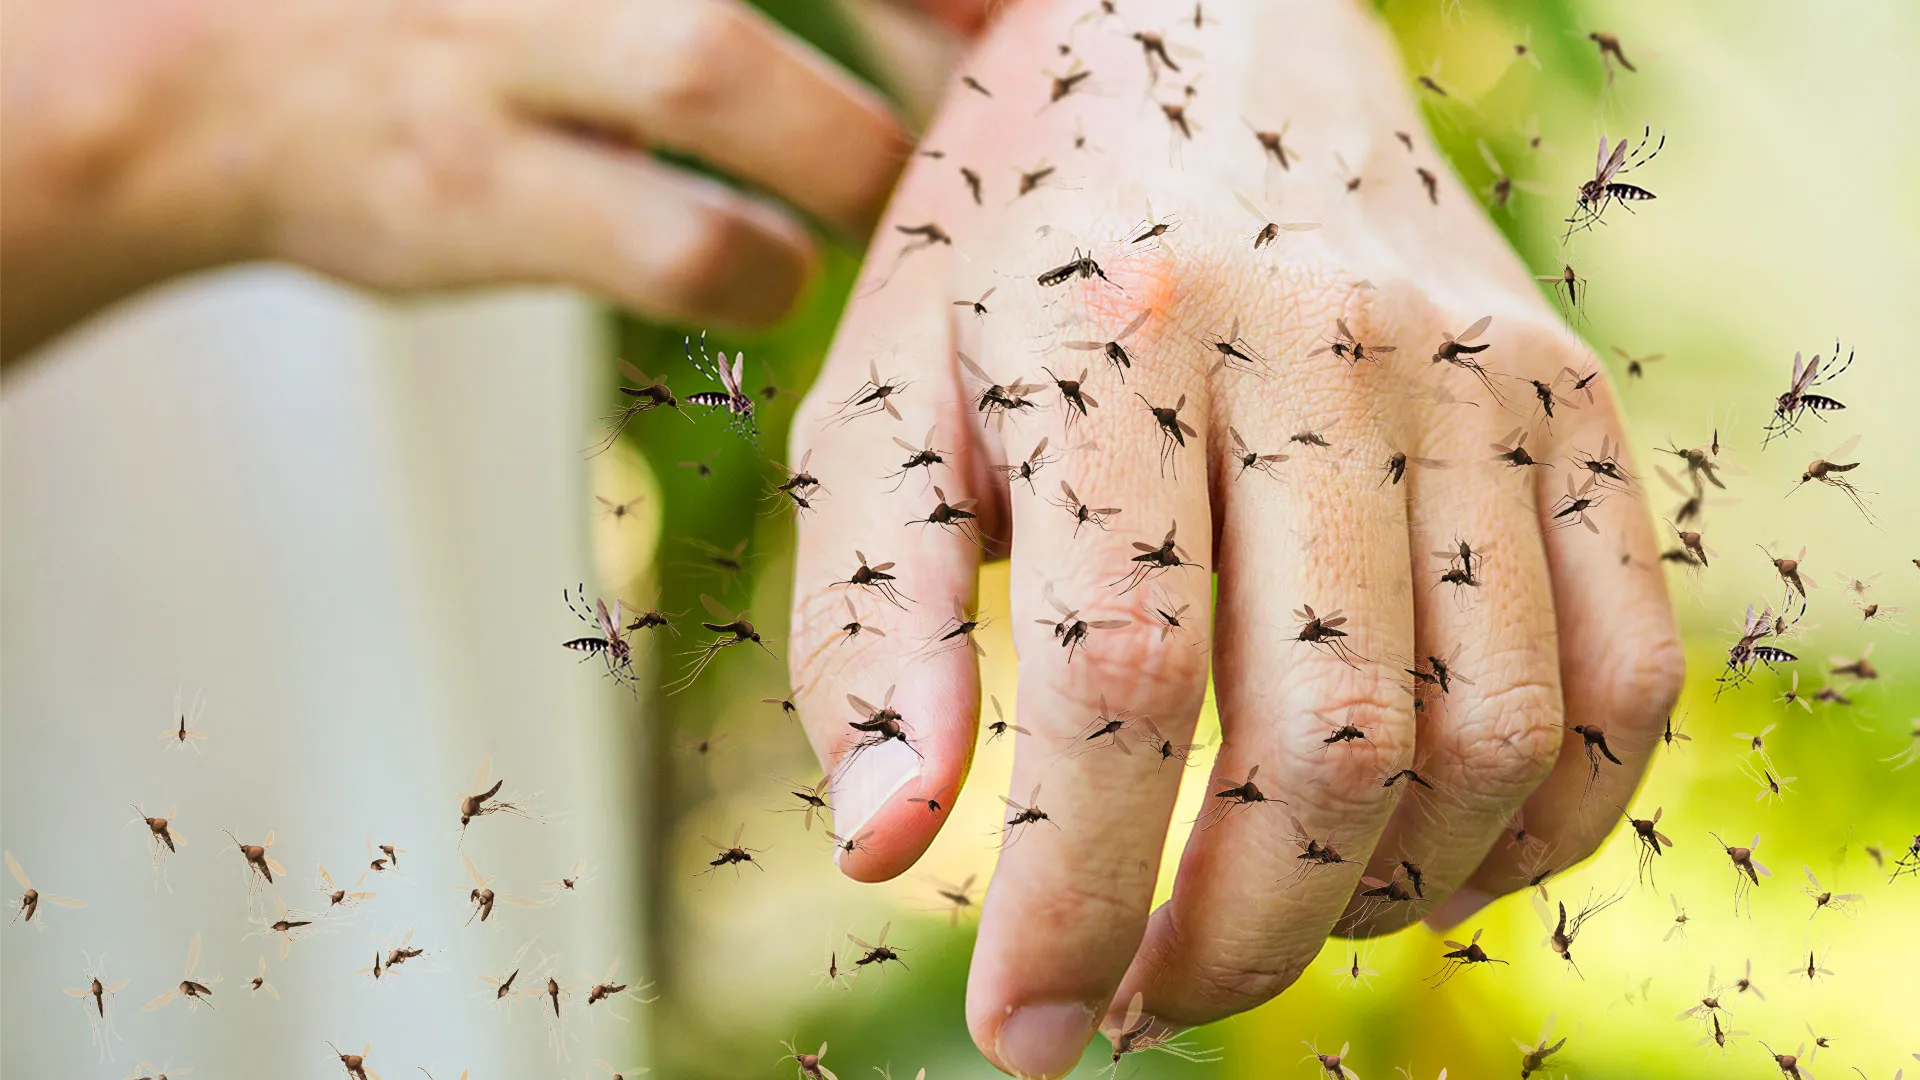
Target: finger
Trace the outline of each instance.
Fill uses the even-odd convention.
[[[1198,635],[1208,624],[1211,535],[1204,444],[1187,433],[1161,472],[1157,421],[1131,390],[1166,406],[1186,397],[1178,416],[1197,433],[1206,423],[1198,376],[1172,364],[1136,370],[1124,387],[1113,372],[1089,373],[1086,391],[1102,404],[1067,430],[1065,404],[1054,396],[1046,414],[1008,420],[1002,438],[1009,460],[1024,460],[1044,433],[1052,460],[1028,482],[1015,479],[1010,494],[1014,527],[1011,618],[1019,652],[1018,722],[1031,732],[1017,744],[1004,844],[985,903],[968,988],[968,1022],[978,1046],[1002,1069],[1020,1076],[1059,1076],[1076,1064],[1141,939],[1182,769],[1167,744],[1187,745],[1204,695],[1207,661]],[[1086,306],[1065,328],[1067,338],[1114,335],[1152,301],[1129,295],[1152,275],[1144,274],[1123,293],[1101,282],[1081,290]],[[1069,354],[1033,356],[1027,338],[992,333],[995,327],[1034,325],[1010,304],[989,323],[983,367],[999,379],[1007,358],[1026,357],[1024,371],[1040,377],[1040,364],[1081,363]],[[1120,509],[1104,527],[1079,520],[1062,482],[1089,506]],[[1154,611],[1181,609],[1187,633],[1161,635]],[[1171,528],[1174,542],[1164,565],[1133,560],[1164,545]],[[1152,315],[1134,338],[1150,349],[1162,335]],[[1037,801],[1047,820],[1019,823],[1023,808]]]
[[[1560,870],[1591,855],[1621,820],[1684,682],[1684,659],[1639,473],[1625,449],[1616,449],[1622,467],[1635,478],[1626,490],[1613,490],[1591,514],[1599,533],[1552,519],[1556,503],[1544,502],[1541,519],[1551,576],[1567,722],[1555,768],[1523,806],[1524,833],[1507,830],[1453,901],[1433,919],[1457,922],[1494,897],[1525,887],[1536,874]],[[1624,448],[1624,430],[1610,385],[1597,384],[1597,400],[1556,421],[1554,461],[1559,469],[1580,469],[1579,462],[1599,458],[1602,445]],[[1597,361],[1582,349],[1583,370],[1591,370]],[[1588,734],[1598,735],[1590,756]]]
[[[1172,899],[1153,915],[1147,937],[1114,1002],[1118,1007],[1140,991],[1147,1013],[1177,1027],[1205,1023],[1257,1005],[1288,986],[1320,950],[1398,793],[1381,782],[1406,764],[1412,749],[1412,708],[1386,659],[1411,645],[1404,507],[1397,489],[1380,486],[1366,462],[1384,459],[1392,415],[1376,406],[1380,372],[1300,369],[1271,384],[1228,374],[1239,382],[1223,390],[1232,426],[1255,452],[1291,452],[1272,477],[1225,462],[1216,486],[1222,507],[1219,640],[1216,686],[1225,737],[1202,818],[1183,855]],[[1348,636],[1316,644],[1298,640],[1303,621],[1289,613],[1305,604]],[[1305,863],[1296,835],[1332,847],[1344,862]],[[1271,802],[1240,805],[1228,795],[1258,767],[1254,782]],[[1310,427],[1325,433],[1329,448],[1288,443],[1289,436]],[[1289,355],[1311,348],[1304,336],[1285,346]],[[1327,740],[1347,724],[1364,734]],[[1222,458],[1232,433],[1216,427]]]
[[[562,282],[601,294],[653,319],[744,326],[768,323],[784,315],[813,268],[812,242],[801,228],[772,207],[656,162],[584,144],[546,132],[510,132],[496,147],[429,153],[423,173],[406,180],[435,190],[418,192],[419,213],[389,216],[385,245],[366,245],[363,231],[321,230],[282,238],[281,247],[301,251],[303,259],[376,285],[404,288],[439,288],[510,280]]]
[[[614,130],[654,146],[691,154],[748,183],[763,187],[851,235],[863,237],[871,230],[907,156],[908,140],[878,96],[808,46],[737,0],[699,0],[643,5],[600,0],[563,6],[557,19],[544,5],[516,48],[506,75],[511,93],[524,106],[566,120]]]
[[[1427,417],[1420,456],[1448,462],[1451,468],[1409,468],[1402,484],[1415,511],[1411,554],[1416,646],[1400,673],[1420,702],[1412,781],[1370,861],[1369,876],[1385,879],[1397,873],[1413,885],[1419,904],[1379,905],[1356,891],[1344,932],[1386,933],[1430,912],[1470,875],[1521,804],[1552,767],[1560,746],[1561,694],[1547,562],[1535,513],[1536,489],[1559,480],[1563,465],[1518,467],[1496,459],[1492,445],[1513,418],[1489,402],[1476,409],[1449,403]],[[1509,328],[1498,340],[1504,357],[1536,358],[1543,365],[1553,346]],[[1447,571],[1468,571],[1468,583],[1444,581]],[[1544,456],[1548,448],[1533,434],[1526,444]],[[1444,319],[1428,328],[1436,341]]]
[[[968,768],[979,705],[975,655],[966,637],[943,641],[957,603],[972,608],[979,550],[970,530],[913,522],[929,516],[936,484],[954,505],[974,496],[976,458],[960,414],[952,367],[944,249],[901,262],[886,291],[852,302],[837,332],[826,367],[794,421],[790,461],[812,454],[808,469],[826,489],[799,519],[789,664],[802,719],[823,767],[830,773],[835,832],[859,847],[835,852],[842,871],[859,881],[885,880],[911,867],[939,829]],[[906,741],[848,726],[873,717],[849,702],[849,695],[896,711]],[[898,469],[910,455],[891,440],[938,447],[944,463],[910,471]],[[883,587],[848,584],[860,567],[858,552],[896,577]],[[871,403],[875,365],[883,383],[902,383],[901,392]]]

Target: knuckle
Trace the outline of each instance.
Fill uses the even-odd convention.
[[[1214,952],[1192,963],[1189,975],[1200,997],[1223,1015],[1254,1007],[1277,996],[1298,980],[1305,967],[1304,962],[1273,956],[1258,949]]]
[[[1414,757],[1414,726],[1410,699],[1388,684],[1352,688],[1333,688],[1318,694],[1307,711],[1316,721],[1311,724],[1289,725],[1288,756],[1310,764],[1310,788],[1299,793],[1315,810],[1342,818],[1362,818],[1382,811],[1393,800],[1393,792],[1382,785],[1384,779],[1411,765]],[[1347,727],[1358,729],[1365,737],[1334,738]]]
[[[1563,733],[1563,712],[1560,688],[1550,681],[1521,680],[1496,688],[1482,697],[1463,726],[1457,751],[1462,772],[1478,792],[1497,798],[1514,798],[1528,793],[1550,774],[1561,749]]]
[[[1636,637],[1626,642],[1605,675],[1605,698],[1612,706],[1611,712],[1629,729],[1636,731],[1659,725],[1669,713],[1681,693],[1685,678],[1685,654],[1677,636],[1670,628],[1660,633]]]
[[[660,29],[649,59],[653,72],[646,91],[649,115],[659,123],[684,124],[710,114],[731,89],[735,74],[729,62],[743,54],[754,27],[749,15],[731,0],[703,0],[681,5],[667,27]]]

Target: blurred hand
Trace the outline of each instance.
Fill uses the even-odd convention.
[[[5,351],[16,354],[105,302],[173,273],[243,258],[280,257],[380,289],[420,289],[515,281],[566,281],[657,318],[737,325],[768,323],[786,312],[812,266],[812,241],[793,215],[770,202],[654,159],[654,148],[697,158],[856,238],[869,230],[906,154],[900,130],[875,95],[737,0],[285,0],[264,6],[225,0],[7,2],[5,54]]]
[[[1380,934],[1422,917],[1450,925],[1544,869],[1563,868],[1595,851],[1632,794],[1682,682],[1682,657],[1641,492],[1596,488],[1595,533],[1554,511],[1583,458],[1626,439],[1604,376],[1575,393],[1561,372],[1599,369],[1425,138],[1394,55],[1356,3],[1209,0],[1197,31],[1189,0],[1123,4],[1127,17],[1074,21],[1094,5],[1067,0],[1014,7],[964,66],[992,95],[956,87],[894,200],[826,365],[794,428],[793,460],[806,453],[827,491],[800,529],[790,657],[810,738],[833,779],[836,831],[861,843],[838,856],[844,873],[871,882],[903,873],[941,828],[973,755],[980,698],[973,653],[934,642],[973,595],[980,548],[952,530],[921,522],[937,503],[923,472],[885,479],[927,434],[946,462],[930,471],[949,503],[976,498],[982,532],[1012,554],[1011,624],[1020,659],[1012,795],[1023,804],[1038,784],[1047,822],[1008,833],[982,913],[967,1002],[975,1041],[1003,1070],[1057,1076],[1074,1063],[1098,1022],[1141,992],[1147,1013],[1169,1027],[1201,1024],[1261,1004],[1294,981],[1332,933]],[[1224,736],[1209,793],[1256,777],[1269,802],[1236,809],[1214,796],[1185,850],[1170,903],[1148,912],[1182,769],[1142,741],[1127,754],[1087,738],[1102,707],[1150,719],[1173,744],[1191,740],[1211,662]],[[1028,382],[1039,406],[986,424],[962,352],[999,383]],[[911,741],[865,745],[848,694],[876,703],[897,683],[892,703]],[[1349,659],[1298,639],[1304,606],[1345,612]],[[1127,591],[1134,558],[1177,527],[1187,562]],[[1486,379],[1431,354],[1486,315]],[[1276,221],[1324,223],[1261,247],[1235,191],[1278,205]],[[903,384],[898,410],[846,419],[872,367]],[[903,607],[847,583],[858,551],[892,566]],[[1151,82],[1136,29],[1200,51]],[[1048,588],[1083,620],[1129,620],[1064,650]],[[1063,100],[1049,104],[1059,41],[1093,74]],[[1063,342],[1112,340],[1141,315],[1126,369]],[[1045,287],[1035,279],[1079,248],[1107,274]],[[1342,318],[1362,342],[1398,351],[1358,361],[1321,351]],[[1122,508],[1104,528],[1080,524],[1062,505],[1062,480],[1092,506]],[[1077,417],[1052,384],[1081,372],[1097,407]],[[1026,484],[993,470],[1025,459],[1044,436],[1050,461]],[[1472,587],[1439,582],[1461,540],[1475,551]],[[1186,445],[1171,445],[1148,408],[1181,402]],[[1270,474],[1241,467],[1232,432],[1255,452],[1290,454]],[[1362,873],[1418,893],[1403,903],[1360,896]],[[1315,868],[1299,859],[1306,838],[1331,844],[1345,861]],[[1412,688],[1432,657],[1452,658],[1450,685]],[[1495,460],[1516,427],[1539,467]],[[1249,132],[1286,126],[1286,169]],[[862,621],[887,633],[843,639],[849,598]],[[1225,359],[1212,344],[1235,335],[1260,362]],[[1575,725],[1600,732],[1619,763],[1589,752]],[[1530,379],[1561,385],[1550,423]],[[1388,474],[1392,454],[1449,462]],[[1020,196],[1019,176],[1046,163],[1057,170]],[[1183,629],[1164,634],[1157,612],[1184,608]],[[1185,105],[1189,140],[1160,104]],[[952,243],[901,232],[933,222]],[[1146,240],[1150,214],[1177,227]],[[984,179],[977,205],[960,169]],[[1416,168],[1437,174],[1432,201]]]

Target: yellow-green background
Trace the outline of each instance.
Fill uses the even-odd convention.
[[[1451,18],[1432,0],[1380,4],[1413,74],[1441,59],[1440,81],[1477,105],[1428,113],[1432,129],[1471,188],[1490,182],[1472,144],[1484,136],[1516,175],[1553,191],[1494,218],[1541,274],[1559,268],[1558,224],[1599,134],[1664,128],[1668,146],[1641,177],[1660,197],[1579,242],[1575,263],[1591,283],[1583,332],[1623,379],[1611,346],[1668,357],[1623,393],[1642,466],[1658,444],[1701,445],[1716,425],[1747,475],[1729,478],[1740,503],[1711,510],[1708,541],[1722,554],[1694,594],[1673,577],[1691,655],[1684,750],[1660,757],[1635,809],[1664,806],[1663,828],[1676,842],[1653,889],[1638,886],[1580,938],[1584,982],[1542,947],[1543,930],[1526,897],[1507,898],[1470,923],[1511,967],[1470,971],[1437,990],[1421,981],[1438,967],[1439,937],[1421,927],[1360,948],[1376,975],[1368,989],[1338,985],[1350,948],[1336,941],[1295,988],[1266,1006],[1188,1037],[1223,1052],[1219,1064],[1193,1066],[1152,1054],[1128,1059],[1127,1075],[1236,1077],[1312,1075],[1302,1040],[1355,1047],[1347,1060],[1361,1075],[1509,1076],[1550,1013],[1569,1042],[1551,1071],[1585,1077],[1772,1075],[1758,1039],[1791,1050],[1814,1029],[1833,1038],[1813,1071],[1886,1077],[1920,1047],[1920,879],[1890,885],[1862,851],[1870,843],[1897,853],[1920,827],[1920,766],[1896,774],[1884,759],[1909,746],[1916,703],[1910,640],[1890,627],[1867,633],[1835,573],[1880,577],[1876,600],[1920,607],[1912,475],[1920,463],[1914,350],[1920,346],[1919,286],[1920,6],[1888,3],[1699,2],[1565,5],[1470,0]],[[951,928],[928,879],[987,878],[1010,748],[986,747],[944,833],[918,869],[885,886],[855,886],[831,868],[824,840],[779,807],[778,775],[812,780],[819,773],[796,726],[758,699],[785,694],[784,667],[762,656],[729,658],[689,694],[645,700],[639,713],[652,754],[635,791],[658,826],[646,851],[652,961],[660,999],[646,1011],[658,1073],[677,1078],[777,1075],[778,1039],[834,1044],[827,1061],[846,1079],[887,1063],[902,1078],[924,1065],[932,1079],[992,1074],[969,1043],[961,1010],[973,927]],[[663,589],[667,609],[687,612],[714,586],[686,539],[750,540],[751,580],[735,589],[773,639],[784,640],[791,526],[762,499],[771,469],[741,442],[656,415],[596,465],[596,484],[608,494],[657,493],[643,528],[598,526],[605,585]],[[1808,570],[1821,579],[1799,643],[1803,690],[1825,684],[1826,658],[1874,643],[1882,681],[1857,689],[1855,708],[1786,712],[1773,676],[1714,702],[1711,684],[1734,617],[1772,592],[1757,544],[1810,548]],[[744,341],[752,371],[774,371],[784,395],[763,410],[762,446],[782,447],[793,393],[804,390],[825,349],[856,261],[843,251],[803,311],[778,331]],[[1849,410],[1761,454],[1756,433],[1796,351],[1825,352],[1838,334],[1861,355],[1837,391]],[[1725,982],[1750,959],[1767,1001],[1739,1000],[1732,1026],[1751,1033],[1725,1054],[1697,1047],[1698,1026],[1675,1020],[1716,970]],[[911,968],[831,991],[810,974],[848,930],[868,937],[888,920]],[[1856,432],[1879,527],[1870,528],[1830,491],[1785,492],[1808,460]],[[1773,869],[1747,917],[1733,915],[1731,872],[1707,830],[1742,839],[1761,832],[1759,858]],[[1777,723],[1768,748],[1794,784],[1782,802],[1757,802],[1733,734]],[[1599,858],[1551,884],[1556,900],[1633,882],[1632,838],[1617,835]],[[763,5],[855,68],[867,68],[843,22],[810,0]],[[725,836],[742,820],[767,872],[702,878],[702,832]],[[621,324],[623,354],[652,372],[682,375],[680,329]],[[1830,885],[1868,895],[1857,918],[1810,914],[1801,867],[1809,865]],[[1002,625],[985,635],[987,689],[1012,703],[1014,657]],[[1641,70],[1606,84],[1589,29],[1616,32]],[[1006,611],[1003,566],[988,568],[981,595],[990,613]],[[1835,975],[1814,985],[1787,973],[1813,948]],[[1686,941],[1665,942],[1672,892],[1688,910]],[[1519,131],[1535,116],[1552,152],[1528,155]],[[1514,61],[1510,46],[1529,31],[1544,71]],[[1206,762],[1190,772],[1178,821],[1189,821]],[[705,458],[718,445],[708,480],[678,463]],[[687,744],[724,733],[704,757]],[[1098,1042],[1081,1073],[1106,1063]]]

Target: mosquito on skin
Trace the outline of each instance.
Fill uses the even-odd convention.
[[[1235,198],[1243,209],[1256,221],[1261,223],[1251,239],[1251,247],[1256,251],[1264,249],[1274,243],[1282,232],[1301,232],[1314,231],[1323,227],[1320,222],[1283,222],[1244,193],[1236,191]]]
[[[1133,357],[1122,343],[1136,332],[1152,313],[1152,308],[1142,311],[1119,333],[1109,340],[1103,341],[1081,340],[1063,341],[1063,347],[1081,351],[1100,351],[1124,383],[1126,371],[1132,366]]]
[[[952,302],[952,306],[958,307],[969,308],[976,317],[983,318],[990,313],[985,302],[997,290],[997,286],[991,287],[981,294],[977,300],[961,300]]]
[[[863,417],[883,412],[896,420],[903,419],[893,399],[902,394],[909,384],[905,380],[883,379],[877,370],[877,360],[870,360],[869,377],[852,395],[840,402],[840,406],[828,419],[828,423],[843,425]]]
[[[1063,480],[1061,484],[1062,498],[1047,500],[1051,504],[1070,512],[1076,522],[1074,534],[1077,538],[1081,527],[1089,525],[1104,531],[1112,516],[1123,511],[1118,507],[1092,507],[1079,498],[1068,482]]]
[[[1528,436],[1524,433],[1524,428],[1517,428],[1507,434],[1499,443],[1490,444],[1490,448],[1495,452],[1495,460],[1506,462],[1510,468],[1541,467],[1552,468],[1553,464],[1535,459],[1527,450],[1525,444]]]
[[[1192,606],[1191,602],[1176,605],[1173,598],[1169,597],[1163,590],[1159,590],[1151,609],[1153,617],[1152,621],[1161,631],[1160,640],[1165,641],[1173,632],[1189,629],[1184,619],[1185,614]]]
[[[1359,662],[1365,660],[1346,643],[1347,632],[1338,628],[1348,622],[1338,608],[1323,615],[1315,612],[1310,604],[1293,611],[1293,616],[1302,622],[1293,640],[1321,649],[1351,667],[1358,668]]]
[[[1289,884],[1296,884],[1316,870],[1325,867],[1350,863],[1337,849],[1331,833],[1323,841],[1311,834],[1297,817],[1288,817],[1292,831],[1288,840],[1301,849],[1295,857],[1299,865],[1287,879]]]
[[[1039,805],[1038,799],[1042,786],[1036,784],[1026,803],[1022,804],[1004,796],[999,796],[1011,815],[1004,820],[1001,830],[1001,850],[1005,850],[1020,838],[1032,826],[1043,823],[1059,830],[1059,825]]]
[[[1286,806],[1286,801],[1266,794],[1256,783],[1259,766],[1255,765],[1250,768],[1244,781],[1234,781],[1224,776],[1216,776],[1212,783],[1220,789],[1211,793],[1211,798],[1202,814],[1202,828],[1210,828],[1221,823],[1238,810],[1257,805],[1272,803]]]
[[[1114,712],[1109,708],[1104,693],[1099,698],[1099,709],[1094,719],[1085,724],[1075,735],[1069,738],[1063,751],[1067,756],[1078,757],[1100,749],[1114,748],[1127,755],[1131,755],[1130,729],[1136,718],[1126,711]]]
[[[1185,549],[1176,543],[1177,525],[1175,521],[1159,545],[1134,541],[1131,546],[1140,553],[1129,559],[1134,565],[1128,573],[1109,585],[1126,584],[1120,591],[1123,595],[1169,570],[1184,567],[1199,567],[1197,563],[1191,561]]]
[[[1131,623],[1129,619],[1087,620],[1078,618],[1080,609],[1070,609],[1057,598],[1050,583],[1044,588],[1044,597],[1061,615],[1057,620],[1043,618],[1034,620],[1039,624],[1051,627],[1055,638],[1066,651],[1069,664],[1077,649],[1085,644],[1093,630],[1110,630],[1123,628]]]
[[[1066,430],[1070,433],[1077,420],[1088,416],[1090,409],[1099,407],[1099,403],[1085,388],[1088,372],[1084,369],[1071,379],[1056,374],[1051,368],[1042,366],[1047,375],[1060,395],[1063,408],[1063,423]]]
[[[1076,247],[1073,251],[1073,257],[1067,262],[1037,275],[1036,282],[1043,287],[1054,287],[1075,279],[1090,280],[1096,276],[1116,288],[1121,288],[1112,281],[1091,255]]]
[[[1321,346],[1306,354],[1309,358],[1329,352],[1352,365],[1361,361],[1378,362],[1381,357],[1396,351],[1396,347],[1391,345],[1369,345],[1356,338],[1342,316],[1336,319],[1336,333]]]
[[[1294,160],[1299,156],[1292,151],[1283,143],[1291,123],[1282,124],[1277,131],[1263,131],[1242,118],[1244,122],[1257,141],[1264,156],[1280,166],[1283,171],[1290,171],[1291,163],[1290,152]]]
[[[982,384],[975,394],[975,410],[983,415],[985,420],[997,429],[1003,425],[1006,414],[1039,408],[1039,403],[1031,396],[1043,388],[1042,384],[1029,384],[1019,380],[1004,385],[999,383],[965,353],[956,353],[957,357],[968,373]]]
[[[1597,536],[1600,530],[1587,512],[1604,500],[1605,494],[1594,495],[1599,480],[1598,476],[1589,476],[1585,483],[1576,488],[1574,477],[1570,473],[1567,477],[1567,491],[1550,510],[1550,522],[1547,527],[1549,531],[1567,527],[1576,523],[1585,527]]]
[[[935,525],[953,532],[977,546],[983,543],[974,523],[977,516],[971,509],[978,501],[974,499],[966,499],[950,502],[942,489],[935,484],[934,491],[937,502],[933,509],[924,517],[910,520],[904,524]]]
[[[847,753],[847,760],[842,762],[841,769],[856,753],[889,741],[899,741],[910,750],[919,753],[905,732],[903,715],[890,706],[898,685],[890,685],[878,707],[852,694],[847,695],[847,702],[863,719],[848,722],[848,727],[864,736]]]
[[[1038,494],[1033,482],[1034,475],[1047,465],[1057,460],[1059,456],[1045,454],[1050,438],[1042,437],[1024,461],[1013,463],[990,466],[991,471],[999,474],[1009,485],[1017,481],[1024,481],[1029,484],[1030,492]]]

